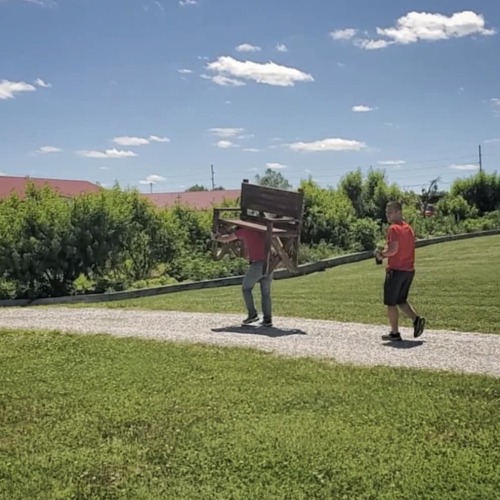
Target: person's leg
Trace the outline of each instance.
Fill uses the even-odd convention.
[[[413,321],[414,323],[417,318],[417,315],[413,307],[410,303],[406,302],[403,303],[398,305],[401,311]]]
[[[251,323],[258,320],[258,316],[257,312],[255,308],[253,296],[252,291],[256,283],[258,282],[262,275],[262,267],[259,262],[255,262],[250,264],[245,274],[244,279],[242,285],[242,292],[244,300],[248,313],[248,318],[243,323]]]
[[[402,340],[399,331],[399,315],[397,305],[397,301],[399,293],[400,283],[400,277],[397,271],[390,270],[386,272],[386,276],[384,284],[384,304],[387,308],[387,314],[391,329],[390,333],[382,336],[382,340],[392,340],[390,341]]]
[[[273,278],[273,272],[269,273],[260,280],[261,300],[262,309],[263,315],[263,324],[267,324],[270,326],[272,323],[272,307],[271,290],[271,286]]]
[[[405,278],[402,283],[400,294],[398,298],[398,307],[412,320],[414,328],[414,337],[419,337],[423,333],[425,326],[425,318],[420,317],[417,313],[413,307],[408,301],[408,297],[409,293],[413,280],[414,276],[414,272],[405,273]]]
[[[397,306],[387,306],[387,314],[389,321],[391,329],[391,333],[395,333],[393,334],[399,333],[399,315]]]

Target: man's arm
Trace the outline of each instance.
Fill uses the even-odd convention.
[[[391,257],[397,254],[399,249],[399,243],[397,239],[397,235],[393,228],[389,228],[387,235],[387,243],[384,249],[378,249],[377,252],[379,258],[384,258]]]
[[[236,240],[239,238],[233,233],[229,234],[225,234],[225,235],[216,234],[215,237],[216,241],[224,243],[229,242],[231,242]]]
[[[384,250],[381,251],[380,254],[383,257],[391,257],[397,254],[399,249],[399,245],[398,241],[390,241]]]

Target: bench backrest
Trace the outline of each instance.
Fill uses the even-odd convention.
[[[248,210],[260,213],[261,215],[265,214],[273,214],[270,216],[285,217],[290,217],[298,221],[302,221],[303,205],[303,200],[304,196],[303,192],[291,191],[243,182],[241,188],[240,205],[243,214],[248,215]]]

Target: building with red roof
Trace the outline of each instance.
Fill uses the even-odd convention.
[[[97,192],[103,188],[99,185],[83,180],[76,180],[54,179],[8,176],[0,176],[0,198],[6,197],[15,192],[22,199],[24,199],[26,187],[29,182],[33,183],[36,187],[41,188],[48,185],[62,196],[68,198],[76,196],[80,194]],[[233,201],[238,199],[240,195],[240,189],[234,189],[230,190],[198,191],[178,192],[156,193],[141,193],[141,195],[148,199],[155,205],[160,208],[169,207],[178,204],[183,204],[196,209],[206,210],[210,209],[214,206],[219,206],[226,200]]]
[[[29,182],[33,183],[37,188],[42,188],[46,186],[50,187],[64,197],[70,198],[80,194],[87,193],[97,192],[102,189],[99,185],[83,180],[74,180],[52,179],[24,177],[4,176],[0,176],[0,198],[7,197],[15,192],[21,199],[24,198],[26,187]]]

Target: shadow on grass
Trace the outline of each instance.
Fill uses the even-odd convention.
[[[390,341],[383,344],[385,346],[394,348],[399,349],[410,349],[422,346],[425,342],[421,340],[401,340],[403,341],[392,342]]]
[[[254,326],[249,326],[232,325],[225,327],[217,328],[213,328],[212,331],[217,333],[221,332],[232,333],[246,334],[261,335],[275,338],[280,337],[294,335],[307,335],[307,332],[299,329],[286,329],[274,327]]]

